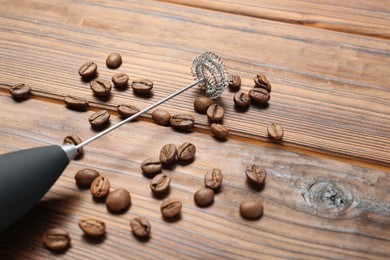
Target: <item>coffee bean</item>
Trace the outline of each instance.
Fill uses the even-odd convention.
[[[189,142],[185,142],[178,147],[177,152],[178,158],[182,161],[188,161],[192,160],[195,156],[196,150],[196,146],[193,144]]]
[[[175,198],[168,198],[163,201],[160,207],[161,212],[163,216],[167,218],[171,218],[176,216],[180,213],[182,206],[182,205],[181,201]]]
[[[207,110],[214,102],[213,100],[209,98],[204,96],[199,96],[201,97],[196,98],[194,102],[194,107],[195,111],[202,114],[206,114]]]
[[[151,158],[152,159],[147,159],[142,162],[141,167],[142,171],[145,175],[149,177],[153,176],[161,171],[162,167],[162,164],[159,159]]]
[[[195,123],[195,119],[191,115],[179,114],[175,114],[177,115],[173,115],[170,120],[170,123],[173,128],[177,130],[189,130],[193,127]]]
[[[245,172],[248,179],[252,184],[259,185],[263,184],[266,178],[266,170],[262,167],[258,165],[249,165],[251,166],[247,166]]]
[[[235,91],[239,90],[239,89],[241,85],[241,80],[240,76],[234,74],[230,74],[229,77],[229,89],[233,91]]]
[[[208,188],[202,188],[204,189],[199,189],[194,195],[194,200],[197,205],[201,207],[205,207],[211,205],[214,201],[214,192],[212,189]]]
[[[100,175],[101,174],[97,171],[93,169],[86,168],[80,170],[76,173],[74,178],[75,178],[77,185],[81,186],[82,187],[86,187],[90,188],[91,184],[95,178],[99,177]]]
[[[96,178],[95,178],[91,184],[90,189],[90,193],[91,193],[93,197],[97,199],[106,197],[109,192],[110,188],[110,184],[108,178],[104,176],[100,176]]]
[[[215,137],[220,138],[222,139],[227,137],[229,133],[229,130],[227,128],[220,124],[216,123],[212,123],[210,128],[211,130],[211,131]]]
[[[208,170],[204,178],[205,186],[214,190],[215,190],[219,189],[221,185],[223,180],[223,176],[221,170],[219,169],[214,169],[216,168],[209,170]]]
[[[150,93],[153,87],[153,83],[151,80],[145,79],[135,79],[131,84],[132,87],[134,92],[137,94],[145,95]]]
[[[153,111],[152,116],[153,119],[157,124],[165,126],[169,125],[170,123],[171,116],[170,113],[164,110],[158,109],[157,109]]]
[[[76,145],[75,146],[81,143],[82,143],[82,142],[81,138],[76,135],[69,135],[64,138],[63,142],[64,146],[66,144]],[[82,154],[83,150],[83,148],[82,147],[77,150],[77,155],[78,155]]]
[[[207,116],[210,122],[220,122],[223,120],[224,114],[224,108],[221,106],[217,104],[212,104],[207,110]]]
[[[67,248],[70,244],[71,239],[69,235],[69,233],[62,229],[58,228],[54,228],[49,230],[44,234],[43,238],[43,242],[44,244],[48,249],[57,251],[58,250],[63,250]]]
[[[97,237],[101,236],[105,234],[106,228],[105,222],[96,219],[90,218],[87,218],[80,220],[78,224],[79,226],[83,231],[85,235],[92,237]]]
[[[119,67],[122,63],[122,58],[120,54],[118,53],[111,53],[106,59],[106,64],[108,68],[114,69]]]
[[[135,218],[130,221],[130,224],[133,234],[138,237],[143,238],[148,237],[150,233],[151,227],[151,225],[147,219],[140,217],[142,218]]]
[[[248,96],[249,94],[250,99],[254,102],[260,104],[266,104],[270,99],[270,94],[267,90],[260,88],[254,88],[250,90]]]
[[[97,69],[97,64],[93,62],[87,62],[81,66],[79,70],[79,75],[83,78],[89,78],[93,77],[96,73]]]
[[[115,86],[121,88],[122,88],[126,87],[128,82],[129,78],[126,73],[117,73],[112,76],[112,80]]]
[[[233,100],[236,107],[241,108],[245,108],[249,106],[250,104],[250,98],[248,94],[241,92],[239,92],[235,94]]]
[[[249,219],[256,219],[260,218],[263,214],[263,206],[260,201],[256,200],[249,200],[242,202],[240,205],[240,213],[242,217]]]
[[[124,119],[129,117],[132,116],[140,111],[138,108],[132,105],[126,105],[122,104],[117,106],[117,111],[120,116]]]
[[[269,92],[271,92],[271,86],[270,82],[269,82],[264,74],[258,74],[254,77],[255,87],[262,88],[268,91]]]
[[[177,149],[175,145],[173,144],[168,144],[164,145],[160,152],[160,156],[159,158],[161,162],[161,163],[166,165],[170,164],[176,160],[177,153]]]
[[[79,110],[84,110],[88,108],[89,106],[89,102],[86,100],[80,99],[76,97],[72,96],[65,96],[64,99],[64,101],[68,108]]]
[[[110,115],[107,110],[102,110],[92,114],[89,118],[89,120],[90,124],[94,127],[98,127],[104,125],[109,122]]]
[[[118,212],[124,210],[129,206],[131,202],[131,198],[130,194],[127,190],[120,188],[109,193],[106,198],[105,202],[108,210],[112,212]]]
[[[9,91],[13,98],[16,99],[23,99],[29,96],[31,91],[31,87],[29,85],[22,83],[20,84],[16,84],[11,87],[10,87]]]
[[[169,188],[171,179],[167,174],[158,174],[152,179],[150,183],[150,187],[153,192],[157,194],[164,193]]]
[[[268,135],[273,139],[277,140],[281,140],[282,139],[284,135],[284,131],[281,125],[275,123],[271,123],[267,128]]]
[[[90,86],[91,89],[96,96],[103,97],[107,97],[110,95],[112,87],[111,83],[109,81],[105,80],[97,79],[99,80],[95,80],[91,81]]]

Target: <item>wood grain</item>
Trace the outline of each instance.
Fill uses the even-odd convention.
[[[48,228],[59,226],[69,231],[73,244],[66,253],[57,255],[65,259],[93,258],[98,259],[143,259],[147,258],[224,259],[294,258],[305,259],[343,258],[364,259],[386,259],[390,257],[389,246],[390,218],[390,172],[377,171],[331,160],[323,159],[272,148],[230,140],[223,142],[215,140],[202,133],[179,133],[170,128],[139,120],[122,127],[86,147],[83,158],[72,162],[46,196],[23,219],[0,236],[0,259],[45,259],[54,257],[53,253],[43,247],[41,237]],[[0,154],[20,149],[51,144],[59,144],[67,134],[77,134],[84,140],[94,134],[87,120],[92,111],[78,112],[67,109],[61,104],[32,99],[21,102],[14,101],[8,94],[0,93],[0,102],[2,106],[2,121],[0,129]],[[162,146],[167,143],[179,144],[188,140],[197,146],[196,160],[188,165],[179,165],[163,171],[173,177],[169,196],[181,198],[184,204],[181,219],[175,222],[167,222],[162,219],[159,210],[161,200],[152,196],[149,187],[149,180],[143,176],[139,168],[142,161],[147,158],[157,156]],[[93,167],[109,178],[113,189],[121,187],[129,190],[132,197],[132,204],[128,212],[118,215],[109,213],[104,205],[93,200],[88,190],[80,190],[75,184],[74,175],[80,168]],[[198,208],[193,201],[193,193],[203,186],[203,174],[211,167],[220,167],[224,175],[223,189],[216,197],[214,205],[207,208]],[[85,238],[76,223],[85,216],[92,216],[107,221],[107,237],[101,240],[92,240]],[[246,221],[239,216],[238,207],[241,201],[250,198],[260,199],[264,203],[265,211],[263,218],[257,221]],[[264,165],[268,174],[265,187],[260,190],[254,189],[245,182],[244,167],[254,163]],[[147,217],[152,225],[152,236],[148,242],[137,241],[131,234],[129,224],[130,219],[137,216]],[[111,118],[112,124],[120,121],[114,113]],[[336,192],[330,197],[328,192]]]

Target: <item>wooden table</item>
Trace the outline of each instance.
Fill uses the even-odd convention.
[[[24,217],[0,236],[0,259],[45,259],[59,257],[67,259],[130,259],[134,258],[185,259],[262,259],[285,258],[389,259],[390,252],[390,6],[387,1],[336,1],[332,0],[284,1],[207,1],[173,0],[169,1],[113,0],[85,1],[0,0],[0,153],[51,144],[61,144],[65,135],[76,134],[85,139],[96,133],[88,123],[88,115],[103,108],[111,110],[111,124],[121,121],[114,108],[121,103],[132,104],[142,109],[192,82],[190,71],[191,60],[203,51],[213,51],[222,57],[230,73],[238,74],[242,79],[241,91],[248,92],[252,86],[255,73],[264,73],[272,84],[271,99],[267,108],[252,105],[247,112],[236,111],[232,102],[233,92],[226,91],[217,102],[225,108],[224,124],[231,132],[227,141],[221,142],[212,137],[206,117],[193,111],[193,100],[202,94],[195,87],[161,106],[172,114],[185,113],[193,115],[197,122],[193,132],[183,133],[156,124],[146,115],[87,146],[83,158],[72,162],[46,196]],[[162,171],[172,177],[170,196],[183,200],[181,219],[171,222],[164,221],[159,209],[162,200],[151,195],[149,180],[142,175],[140,165],[144,159],[158,156],[160,148],[167,143],[181,144],[187,140],[197,146],[196,160],[188,165],[178,164]],[[147,78],[154,81],[153,97],[148,98],[136,97],[130,88],[124,91],[113,89],[111,98],[105,102],[93,96],[88,84],[79,78],[78,69],[85,61],[95,61],[98,65],[99,78],[108,79],[116,72],[126,72],[132,79]],[[130,210],[122,214],[109,213],[104,204],[94,201],[87,190],[78,189],[73,176],[79,169],[91,167],[109,178],[112,188],[127,188],[133,197]],[[216,196],[214,204],[207,208],[198,208],[193,201],[193,193],[203,186],[203,176],[209,168],[220,168],[224,175],[223,189]],[[71,234],[71,246],[65,253],[55,254],[42,246],[42,234],[51,227],[62,227]],[[87,239],[78,226],[78,220],[88,216],[105,220],[108,234],[101,240]],[[264,204],[264,216],[258,221],[244,220],[239,214],[238,207],[243,200],[256,198]],[[260,191],[247,184],[244,168],[253,164],[264,165],[268,174],[265,186]],[[137,216],[147,217],[152,225],[151,238],[146,242],[137,240],[131,233],[128,221]],[[69,94],[90,100],[91,108],[85,112],[71,111],[64,106],[63,97]],[[15,83],[28,83],[33,89],[31,97],[23,102],[13,100],[7,90]],[[266,126],[275,121],[285,128],[283,143],[273,144],[267,136]],[[105,66],[105,59],[110,52],[121,52],[124,61],[120,68],[112,71]]]

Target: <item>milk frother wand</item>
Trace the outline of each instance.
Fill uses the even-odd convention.
[[[191,69],[192,75],[198,80],[130,117],[107,129],[77,145],[54,145],[23,150],[0,155],[0,233],[15,222],[32,208],[45,194],[55,182],[70,162],[77,154],[77,150],[108,133],[187,90],[200,83],[206,95],[212,99],[218,98],[228,85],[228,74],[221,59],[215,54],[211,52],[205,52],[193,59]]]

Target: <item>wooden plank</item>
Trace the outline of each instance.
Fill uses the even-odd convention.
[[[253,85],[252,77],[258,72],[265,73],[273,85],[272,96],[269,107],[265,109],[253,106],[246,113],[239,113],[234,109],[231,92],[225,92],[219,102],[225,107],[226,113],[224,124],[236,135],[266,140],[266,126],[272,122],[279,122],[286,130],[283,144],[386,164],[390,163],[388,148],[390,144],[390,104],[388,68],[390,46],[388,41],[339,33],[210,11],[157,2],[132,1],[128,2],[100,1],[94,3],[79,1],[44,3],[37,0],[16,4],[12,1],[5,1],[2,6],[0,28],[0,69],[1,81],[6,87],[17,82],[27,82],[40,93],[49,93],[61,98],[65,95],[71,94],[114,107],[121,103],[132,103],[142,109],[192,82],[189,70],[190,60],[204,50],[211,49],[223,57],[230,72],[239,74],[243,79],[242,91],[248,91]],[[113,51],[122,53],[125,63],[116,71],[129,73],[131,79],[140,77],[152,79],[155,83],[154,96],[147,99],[134,96],[131,90],[123,91],[114,90],[112,98],[106,102],[96,99],[92,94],[87,83],[80,80],[77,71],[81,64],[89,60],[98,62],[100,78],[110,79],[114,72],[104,66],[105,55]],[[162,106],[172,113],[185,112],[195,115],[199,127],[209,127],[205,116],[194,113],[192,106],[193,99],[201,94],[195,88]]]
[[[205,0],[194,1],[190,0],[159,0],[162,1],[200,8],[248,16],[258,18],[284,22],[324,29],[388,39],[390,39],[390,6],[387,0],[364,1],[364,0],[345,1],[325,0],[326,1],[310,0],[292,1],[288,0],[280,1],[264,0],[260,1],[246,0],[237,2],[228,0],[209,1]]]
[[[169,128],[141,120],[128,124],[87,146],[83,158],[72,162],[46,196],[23,219],[0,236],[0,255],[1,259],[38,258],[50,258],[54,255],[42,246],[42,235],[49,228],[59,226],[69,231],[73,244],[64,256],[69,259],[92,258],[160,258],[172,259],[219,258],[240,259],[281,258],[318,259],[324,258],[383,259],[389,258],[390,206],[390,173],[326,159],[295,153],[272,147],[265,147],[259,142],[246,143],[234,140],[219,142],[202,133],[178,133]],[[0,93],[0,102],[2,106],[2,122],[0,128],[0,154],[16,150],[51,144],[60,144],[64,136],[77,133],[84,140],[96,133],[90,128],[87,118],[93,111],[79,112],[68,110],[61,103],[34,99],[16,102],[7,95]],[[162,171],[173,177],[169,196],[181,198],[184,204],[181,219],[175,222],[167,222],[162,219],[159,210],[161,200],[153,197],[149,189],[149,180],[141,174],[140,165],[144,159],[157,156],[162,146],[167,143],[179,144],[188,140],[197,146],[196,160],[187,166],[178,165]],[[128,212],[118,215],[109,213],[104,205],[92,200],[88,190],[81,190],[75,186],[74,173],[85,167],[95,168],[109,178],[113,189],[121,187],[128,189],[132,197],[132,205]],[[203,186],[203,174],[212,167],[221,168],[224,175],[223,190],[216,195],[215,203],[209,208],[198,208],[192,200],[194,192]],[[90,240],[83,236],[77,224],[80,218],[91,216],[107,221],[107,237],[102,241]],[[259,199],[264,203],[265,209],[263,218],[257,221],[246,221],[239,216],[238,207],[241,201],[251,198]],[[248,186],[243,170],[246,166],[254,163],[263,165],[268,173],[265,187],[259,191]],[[131,235],[129,224],[130,219],[137,216],[147,217],[152,225],[152,236],[148,242],[140,242]],[[113,113],[111,123],[119,122],[117,115]],[[337,195],[342,203],[337,204]],[[334,190],[333,196],[326,195]]]

